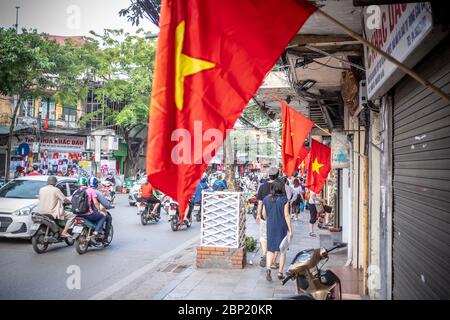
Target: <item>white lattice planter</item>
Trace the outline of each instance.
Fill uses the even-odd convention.
[[[242,248],[244,245],[246,220],[245,213],[245,200],[243,194],[239,192],[204,192],[202,195],[202,210],[201,233],[201,246],[211,247],[234,248]]]

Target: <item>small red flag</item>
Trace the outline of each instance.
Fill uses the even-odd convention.
[[[311,139],[310,157],[308,170],[307,177],[306,187],[316,193],[320,193],[325,182],[331,169],[331,149],[327,146],[313,139]]]
[[[298,112],[293,109],[283,101],[280,100],[282,112],[282,159],[284,171],[290,177],[296,170],[308,153],[306,148],[304,146],[305,141],[311,130],[314,123]]]
[[[283,0],[248,1],[232,0],[221,1],[199,0],[163,0],[161,6],[160,27],[155,64],[155,76],[152,89],[147,152],[147,169],[148,179],[154,187],[178,201],[180,209],[181,222],[188,202],[209,162],[224,140],[226,130],[231,129],[269,71],[289,42],[316,8],[305,0]]]
[[[43,125],[44,130],[47,130],[49,127],[49,123],[47,115],[44,120],[44,127]]]

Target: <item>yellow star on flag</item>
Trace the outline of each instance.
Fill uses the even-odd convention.
[[[314,162],[312,164],[312,170],[313,172],[317,172],[317,174],[320,174],[319,170],[321,170],[319,169],[325,165],[319,163],[317,158],[315,158]]]
[[[183,108],[184,84],[184,80],[186,76],[192,75],[199,72],[215,67],[214,63],[208,61],[195,58],[188,56],[182,53],[184,39],[185,29],[185,22],[183,19],[178,25],[176,29],[175,42],[175,103],[177,108],[181,111]]]

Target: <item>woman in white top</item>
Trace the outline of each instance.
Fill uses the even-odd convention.
[[[302,189],[299,180],[296,178],[295,177],[292,188],[293,192],[293,196],[291,202],[294,214],[295,214],[294,220],[298,220],[299,208],[300,205],[303,200],[302,191]]]

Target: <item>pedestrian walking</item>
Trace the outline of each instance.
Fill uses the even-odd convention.
[[[268,172],[269,176],[269,181],[259,186],[256,197],[258,201],[258,205],[256,223],[260,225],[259,231],[260,243],[262,254],[260,262],[260,267],[266,267],[266,263],[267,259],[266,255],[267,253],[267,232],[266,219],[262,216],[263,206],[263,201],[266,196],[270,194],[271,188],[271,184],[278,178],[279,170],[275,167],[271,167]],[[276,267],[275,260],[274,256],[269,265],[269,267],[273,265]]]
[[[279,253],[280,256],[278,272],[278,279],[283,279],[284,275],[283,273],[288,245],[287,245],[292,238],[292,229],[290,215],[290,206],[285,189],[285,181],[282,179],[277,179],[271,183],[271,191],[270,195],[266,196],[263,201],[263,206],[262,215],[266,221],[267,225],[267,247],[266,270],[266,278],[268,281],[272,281],[270,266],[275,254]]]
[[[294,219],[297,222],[298,218],[300,206],[303,201],[302,189],[300,185],[299,179],[295,178],[293,181],[293,185],[292,187],[293,193],[293,197],[291,201],[292,209],[293,212],[295,216]]]
[[[312,237],[316,237],[316,235],[314,232],[314,225],[317,220],[318,216],[318,212],[316,204],[317,202],[322,203],[324,202],[319,195],[315,193],[311,190],[309,190],[309,198],[308,205],[310,213],[309,234]]]

